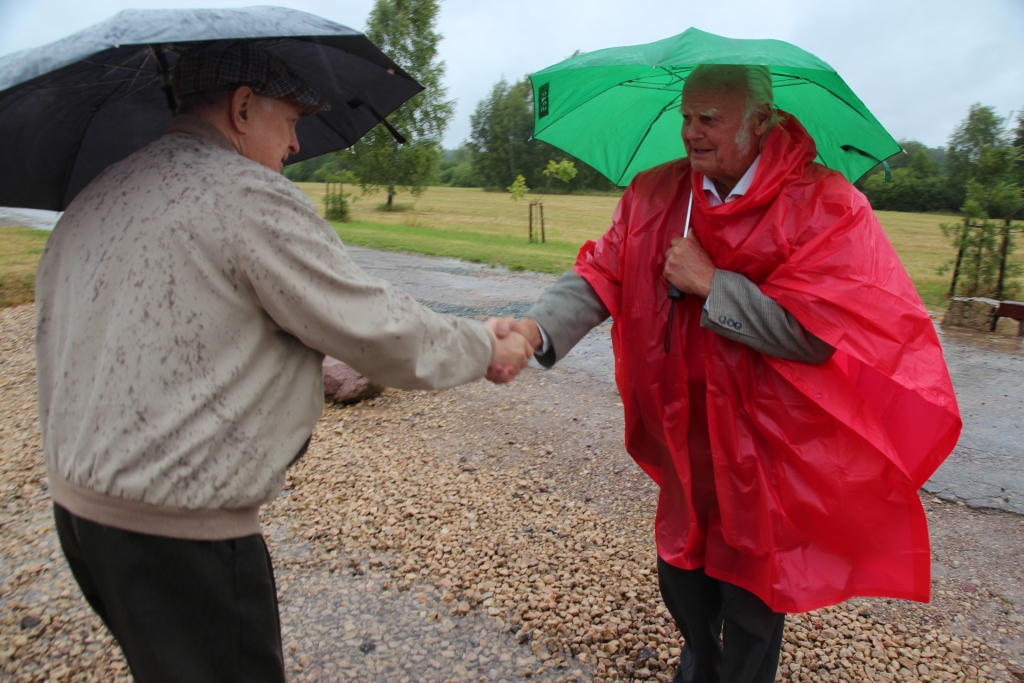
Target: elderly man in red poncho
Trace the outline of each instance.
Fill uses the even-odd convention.
[[[770,682],[775,679],[786,612],[808,611],[859,595],[929,600],[930,560],[927,524],[917,491],[955,445],[962,425],[949,376],[931,320],[865,198],[842,175],[816,163],[816,144],[797,119],[773,107],[770,71],[765,67],[702,65],[686,80],[681,104],[686,157],[639,174],[623,195],[607,233],[582,247],[575,267],[544,294],[519,325],[549,368],[592,328],[611,316],[617,380],[625,411],[627,450],[661,488],[655,526],[662,597],[686,640],[674,681]]]

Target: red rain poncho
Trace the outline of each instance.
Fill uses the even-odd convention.
[[[638,175],[623,195],[606,235],[582,247],[574,270],[592,285],[612,315],[616,379],[624,403],[627,451],[661,487],[656,522],[657,552],[668,563],[687,570],[704,566],[708,575],[751,590],[777,612],[804,612],[860,595],[929,600],[930,554],[926,520],[917,491],[955,446],[962,422],[935,330],[922,303],[865,197],[838,173],[817,164],[814,141],[792,116],[769,133],[752,187],[741,199],[711,208],[702,189],[703,178],[683,158]],[[671,305],[662,271],[670,240],[681,235],[691,186],[693,190],[692,231],[717,267],[743,274],[797,318],[806,329],[837,349],[831,360],[819,366],[768,357],[698,326],[703,299],[690,295],[677,304],[669,353],[663,346]]]

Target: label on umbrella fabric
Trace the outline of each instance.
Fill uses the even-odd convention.
[[[545,118],[549,113],[549,84],[545,83],[538,89],[538,118]]]

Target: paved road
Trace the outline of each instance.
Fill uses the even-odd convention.
[[[964,421],[964,430],[957,448],[924,488],[946,500],[961,499],[971,506],[1002,509],[1024,514],[1024,346],[1020,339],[960,330],[938,330],[956,390]],[[518,273],[460,261],[350,248],[355,260],[368,271],[399,286],[437,311],[469,316],[522,315],[556,277],[531,273]],[[597,380],[614,383],[614,372],[608,325],[592,331],[559,366],[566,370],[585,373]]]

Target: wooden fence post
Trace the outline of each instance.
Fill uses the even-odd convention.
[[[1009,218],[1007,218],[1003,231],[1003,238],[1001,250],[1001,258],[998,277],[996,299],[1001,300],[1003,295],[1004,281],[1011,227]]]
[[[529,206],[529,231],[528,242],[531,243],[533,242],[533,227],[534,203],[530,201]]]
[[[546,242],[545,224],[544,215],[544,207],[543,203],[539,203],[539,209],[541,228],[541,242],[544,243]]]
[[[949,298],[954,298],[958,278],[970,226],[969,223],[969,218],[964,218],[964,227],[962,235],[961,242],[954,268],[951,285],[949,293]]]
[[[973,287],[968,293],[972,296],[977,296],[981,283],[981,267],[983,255],[982,251],[982,240],[980,237],[977,246],[977,252],[975,262],[975,271]],[[983,229],[986,224],[984,220],[981,226],[977,226]]]

